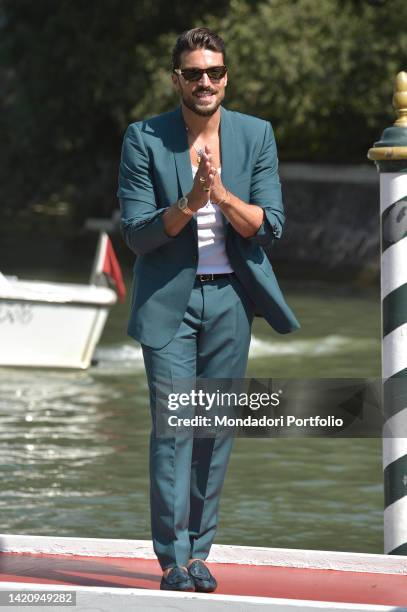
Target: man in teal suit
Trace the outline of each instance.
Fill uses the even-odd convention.
[[[122,212],[122,231],[126,242],[136,256],[129,334],[141,343],[149,386],[153,428],[150,441],[150,497],[153,546],[163,571],[161,589],[209,592],[216,588],[216,581],[205,564],[216,531],[219,501],[232,444],[232,436],[220,434],[213,438],[159,437],[156,430],[157,402],[157,381],[205,378],[243,379],[246,370],[253,316],[257,310],[278,333],[289,333],[300,326],[285,301],[264,250],[281,236],[284,218],[275,141],[270,123],[254,117],[227,110],[221,106],[228,78],[223,39],[206,28],[196,28],[180,35],[174,48],[172,81],[182,103],[176,110],[130,125],[124,137],[118,191]]]

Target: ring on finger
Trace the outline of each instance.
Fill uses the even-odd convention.
[[[199,178],[200,183],[204,184],[206,182],[206,178],[202,176],[200,177]]]
[[[205,192],[209,192],[210,190],[210,188],[208,187],[203,187],[203,191]]]

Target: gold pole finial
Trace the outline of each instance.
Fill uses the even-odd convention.
[[[386,128],[383,132],[381,138],[368,152],[368,158],[376,162],[395,161],[397,162],[402,161],[405,168],[407,171],[407,71],[402,71],[397,74],[395,84],[395,89],[393,97],[393,105],[396,111],[398,117],[393,126]]]
[[[394,125],[398,127],[407,127],[407,72],[402,71],[397,74],[396,78],[395,87],[395,92],[393,98],[393,105],[399,118],[395,121]]]

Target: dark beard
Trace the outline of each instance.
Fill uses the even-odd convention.
[[[182,101],[185,106],[190,110],[196,114],[200,116],[207,117],[211,116],[216,113],[221,103],[220,101],[214,108],[206,110],[204,109],[200,109],[196,108],[193,104],[183,98],[182,97]]]

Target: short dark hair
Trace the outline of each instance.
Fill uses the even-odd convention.
[[[172,68],[173,70],[180,67],[180,62],[181,54],[185,51],[190,51],[201,48],[223,53],[223,62],[226,63],[226,58],[225,45],[223,39],[218,35],[207,28],[201,27],[203,28],[194,28],[184,32],[178,37],[172,53]]]

